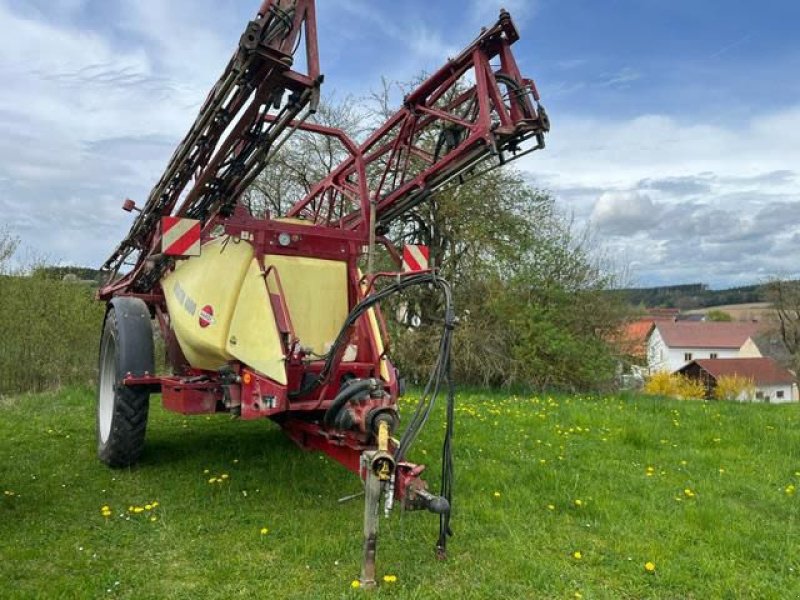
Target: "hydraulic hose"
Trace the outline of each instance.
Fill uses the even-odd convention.
[[[323,421],[326,426],[332,426],[337,416],[346,403],[352,398],[361,393],[368,392],[380,385],[379,381],[375,379],[365,379],[348,385],[339,392],[326,412]]]

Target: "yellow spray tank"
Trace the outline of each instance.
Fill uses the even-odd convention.
[[[262,270],[251,243],[227,237],[210,241],[203,246],[201,256],[179,262],[173,272],[164,277],[162,285],[172,326],[183,353],[192,367],[205,370],[216,370],[233,360],[238,360],[281,384],[286,384],[285,356]],[[295,256],[264,255],[264,268],[279,274],[283,294],[297,338],[302,346],[319,355],[326,353],[335,339],[348,314],[347,262]]]

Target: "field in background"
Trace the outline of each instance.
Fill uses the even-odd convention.
[[[429,513],[399,514],[381,522],[378,559],[379,575],[396,575],[396,583],[383,583],[375,598],[619,598],[800,597],[799,506],[795,487],[800,485],[800,405],[773,406],[667,401],[654,398],[517,396],[461,392],[458,397],[454,531],[447,563],[432,559],[438,521]],[[136,470],[110,471],[95,459],[93,391],[76,389],[0,401],[0,574],[4,597],[119,598],[318,598],[367,597],[349,587],[360,567],[361,500],[339,505],[335,499],[358,491],[358,479],[319,455],[300,452],[269,422],[237,422],[225,416],[185,418],[154,408],[144,461]],[[410,458],[431,463],[436,478],[442,423],[434,419]],[[412,397],[402,404],[407,416]]]
[[[59,279],[40,277],[20,277],[0,275],[0,396],[16,392],[44,390],[71,384],[88,384],[96,378],[97,350],[105,307],[94,299],[94,289],[91,285],[63,282]]]

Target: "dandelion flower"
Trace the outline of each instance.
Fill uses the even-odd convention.
[[[144,508],[139,506],[135,506],[133,510],[134,513],[137,514],[144,512]]]
[[[501,493],[499,491],[495,491],[493,494],[493,495],[495,498],[499,498],[501,497]]]
[[[583,503],[581,499],[577,499],[575,500],[574,501],[574,505],[577,507],[582,507]]]
[[[789,495],[794,494],[796,490],[795,486],[792,484],[790,484],[785,487],[785,493]]]
[[[384,575],[383,580],[384,582],[389,583],[394,583],[398,580],[396,575]]]
[[[264,527],[260,529],[260,533],[261,535],[265,535],[268,534],[269,531],[267,527]]]
[[[227,480],[229,478],[229,474],[225,473],[224,472],[221,476],[222,481],[223,480]]]
[[[154,501],[152,503],[151,501],[151,506],[154,508],[158,507],[160,502]]]
[[[649,561],[645,563],[644,568],[646,572],[651,573],[655,573],[655,564],[651,561]]]
[[[153,507],[151,503],[150,505],[149,503],[144,506],[145,510],[149,511],[152,510]]]
[[[684,495],[689,498],[691,498],[695,497],[695,492],[689,488],[685,488],[687,489],[684,489]]]
[[[582,558],[582,553],[583,552],[575,550],[572,555],[574,559],[579,560],[583,559]]]
[[[350,585],[352,589],[356,589],[360,588],[361,585],[359,580],[352,580]]]
[[[213,484],[217,482],[218,479],[215,477],[213,477],[208,480],[209,485],[210,484]]]
[[[548,510],[553,511],[554,511],[556,507],[552,504],[548,504],[547,506]]]
[[[155,516],[151,516],[149,520],[152,522],[156,522],[158,518]]]

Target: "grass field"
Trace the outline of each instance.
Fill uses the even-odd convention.
[[[458,395],[456,500],[448,562],[432,559],[438,521],[430,513],[397,513],[380,525],[378,573],[397,577],[372,594],[375,598],[800,598],[800,506],[794,486],[800,487],[800,406],[742,405],[668,401],[653,398],[512,396],[462,392]],[[0,596],[8,597],[77,598],[359,598],[366,592],[350,588],[360,566],[361,501],[338,505],[337,498],[359,491],[358,480],[329,460],[297,450],[273,424],[236,421],[223,416],[185,418],[153,409],[144,462],[134,470],[110,471],[95,460],[92,391],[73,388],[64,392],[0,400]],[[441,421],[432,422],[412,458],[438,465]]]

